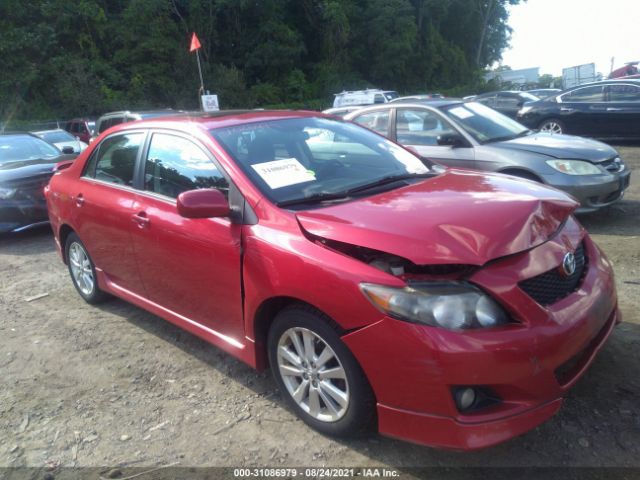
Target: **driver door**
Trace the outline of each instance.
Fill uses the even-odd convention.
[[[161,307],[226,336],[240,341],[244,336],[242,320],[241,275],[240,253],[241,249],[241,225],[233,223],[229,218],[184,218],[177,212],[176,199],[181,192],[202,188],[216,188],[228,195],[229,181],[208,151],[188,136],[175,133],[153,132],[144,159],[143,189],[136,195],[133,208],[133,243],[141,278],[149,299]]]

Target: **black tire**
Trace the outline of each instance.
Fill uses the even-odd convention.
[[[566,134],[566,126],[563,121],[556,118],[550,118],[544,120],[539,124],[538,129],[542,132],[547,132],[557,134]]]
[[[375,424],[376,402],[373,392],[358,362],[331,325],[331,319],[310,306],[300,304],[287,307],[277,314],[270,328],[268,336],[268,354],[273,376],[287,403],[305,423],[324,434],[339,437],[348,437],[359,436],[370,432]],[[306,411],[292,396],[280,371],[278,359],[278,347],[281,340],[285,341],[289,338],[286,334],[291,329],[302,329],[310,331],[332,349],[337,363],[344,370],[345,380],[329,380],[333,382],[342,382],[347,385],[348,403],[341,417],[335,420],[319,420]],[[321,382],[326,382],[326,378],[317,381],[316,392],[322,390]],[[330,412],[327,403],[321,398],[320,402],[326,412]],[[309,383],[309,405],[312,386]],[[316,347],[322,349],[322,345],[318,343]]]
[[[65,245],[65,257],[67,261],[68,270],[74,286],[82,298],[89,304],[94,304],[99,303],[109,298],[109,295],[103,291],[98,287],[97,278],[95,270],[95,266],[85,247],[77,235],[72,232],[67,237]],[[93,287],[89,290],[77,280],[73,270],[71,254],[72,248],[82,250],[86,256],[93,281]]]

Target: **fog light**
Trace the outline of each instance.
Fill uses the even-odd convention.
[[[455,394],[455,398],[457,406],[460,411],[464,411],[470,408],[474,403],[476,399],[476,393],[474,389],[466,387],[458,389]]]

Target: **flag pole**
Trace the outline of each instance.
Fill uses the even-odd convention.
[[[202,73],[200,60],[199,55],[199,49],[197,49],[196,52],[198,69],[199,73],[200,81],[201,86],[200,86],[202,94],[204,94],[204,86]]]

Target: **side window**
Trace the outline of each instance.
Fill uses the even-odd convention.
[[[77,133],[86,133],[87,131],[85,124],[84,123],[80,123],[76,124],[77,128],[72,132]]]
[[[380,94],[375,94],[374,97],[374,103],[376,104],[385,103],[386,100],[385,99],[384,95]]]
[[[475,101],[476,101],[490,107],[495,107],[496,105],[496,95],[489,95],[491,96],[481,97],[476,99]]]
[[[85,176],[106,182],[122,185],[132,186],[137,155],[144,138],[144,133],[128,133],[130,134],[117,135],[106,138],[99,146],[95,155],[90,160],[85,171]]]
[[[609,101],[614,102],[640,102],[640,88],[636,86],[632,85],[626,85],[623,84],[619,85],[608,85],[609,93]]]
[[[498,95],[497,100],[497,107],[499,108],[514,109],[518,107],[519,101],[517,97],[510,95]]]
[[[192,142],[184,138],[168,134],[156,133],[152,137],[145,165],[145,173],[144,186],[145,190],[157,193],[174,199],[181,193],[185,191],[204,188],[216,188],[228,195],[229,183],[220,171],[204,151]]]
[[[438,136],[448,133],[455,133],[454,129],[446,120],[435,113],[428,110],[406,109],[398,109],[396,116],[396,132],[397,142],[404,145],[413,145],[434,146],[438,145],[437,140]]]
[[[382,135],[387,136],[388,134],[389,119],[390,115],[390,110],[387,109],[363,114],[353,119],[355,122],[377,132]]]
[[[66,129],[72,133],[77,133],[78,131],[78,124],[77,122],[73,122],[69,124],[69,128]]]
[[[112,120],[113,119],[105,119],[101,121],[99,126],[98,133],[100,134],[102,133],[113,125]]]
[[[568,93],[562,96],[562,102],[577,102],[581,103],[596,102],[600,102],[604,101],[603,90],[603,86],[592,86],[578,89]]]

